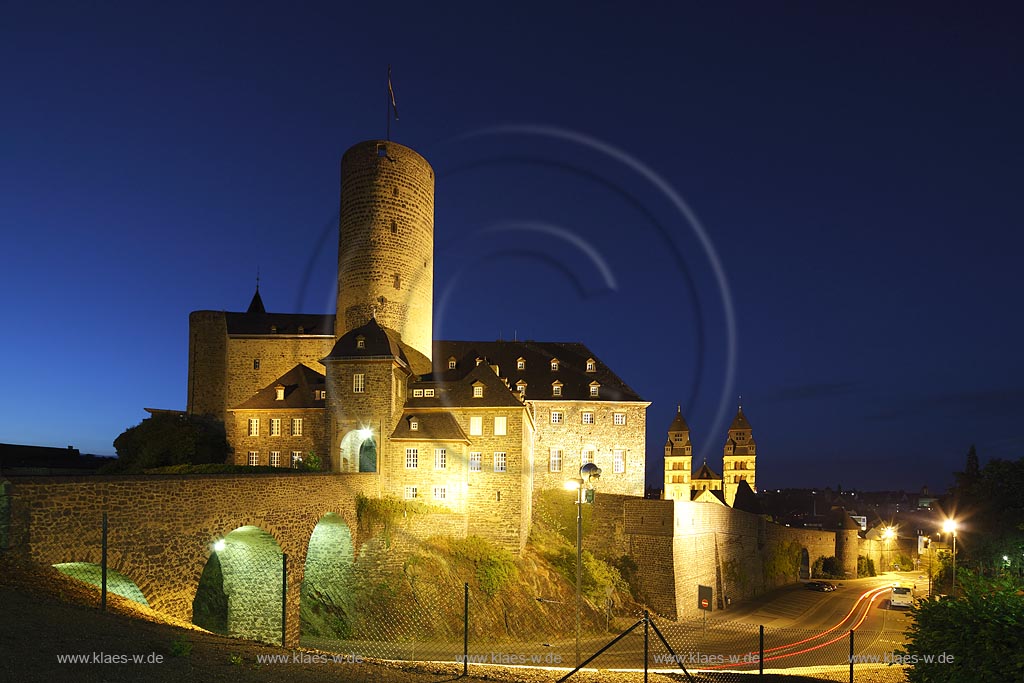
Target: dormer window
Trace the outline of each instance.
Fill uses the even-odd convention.
[[[556,357],[555,359],[552,359],[550,363],[551,371],[558,371],[559,369],[559,361]]]
[[[477,382],[479,383],[474,383],[473,388],[473,398],[482,398],[484,394],[484,384]]]
[[[524,381],[520,381],[516,383],[516,387],[517,391],[521,394],[525,394],[527,383]]]
[[[326,390],[319,390],[316,392],[318,400],[325,400],[326,398]]]
[[[453,370],[451,369],[456,369],[457,363],[457,361],[455,357],[449,357],[448,362],[448,369]]]
[[[418,431],[419,427],[419,422],[417,417],[411,417],[409,423],[410,431]]]
[[[279,401],[283,401],[285,396],[285,387],[281,385],[277,385],[275,388],[275,400]]]
[[[477,357],[475,360],[475,364],[476,366],[480,366],[483,363],[484,359],[480,357]]]
[[[596,372],[597,368],[595,359],[589,358],[586,362],[586,372]]]
[[[364,336],[361,335],[356,337],[356,349],[365,349],[366,345]]]
[[[563,386],[561,382],[557,381],[552,384],[552,397],[562,397],[562,388]]]
[[[435,390],[433,389],[424,389],[424,397],[426,397],[431,398],[435,396]]]
[[[277,333],[277,329],[278,329],[276,324],[272,324],[270,329],[271,333]]]
[[[304,326],[298,326],[297,331],[298,335],[299,333],[300,335],[305,333],[305,329]]]
[[[524,358],[521,357],[517,359],[517,370],[525,370],[526,368],[526,362]]]
[[[589,393],[590,397],[595,398],[599,397],[599,393],[600,385],[598,382],[592,382],[589,386]]]

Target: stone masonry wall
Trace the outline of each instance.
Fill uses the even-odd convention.
[[[595,463],[603,470],[598,490],[607,493],[642,496],[644,492],[646,436],[646,403],[597,401],[531,401],[536,421],[534,486],[536,490],[563,488],[566,479],[578,476],[583,450],[592,450],[595,454]],[[617,449],[625,451],[625,472],[614,473],[613,453]],[[556,471],[551,468],[551,449],[562,449],[562,467]],[[551,423],[552,411],[560,411],[564,417],[562,423]],[[584,412],[594,413],[594,424],[583,424],[582,416]],[[614,425],[614,413],[625,414],[625,425]]]
[[[413,150],[393,142],[370,140],[354,145],[344,154],[341,165],[341,199],[336,338],[367,322],[373,315],[383,326],[397,331],[404,342],[421,353],[428,361],[432,353],[434,174],[426,160]],[[414,367],[417,373],[429,373],[430,367]]]
[[[335,512],[348,524],[357,543],[356,496],[376,496],[377,478],[375,474],[342,475],[308,475],[71,477],[12,478],[10,550],[40,563],[83,562],[99,563],[101,556],[101,521],[104,510],[108,515],[108,565],[135,581],[152,606],[184,620],[191,620],[194,595],[214,541],[241,527],[254,526],[270,534],[288,557],[288,643],[297,644],[299,624],[299,595],[308,541],[315,525],[326,513]]]

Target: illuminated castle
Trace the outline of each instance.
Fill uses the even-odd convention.
[[[190,315],[188,413],[213,415],[224,421],[235,464],[288,466],[316,456],[325,470],[337,473],[375,473],[381,495],[425,501],[468,513],[468,531],[516,547],[523,547],[529,530],[533,494],[541,489],[561,487],[586,461],[602,467],[601,491],[641,496],[644,491],[646,403],[582,343],[519,341],[440,341],[432,339],[434,173],[427,161],[413,150],[390,141],[360,142],[343,154],[336,315],[267,312],[258,288],[246,312],[196,311]]]

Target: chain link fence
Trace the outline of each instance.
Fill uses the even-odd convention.
[[[362,566],[346,551],[314,567],[308,557],[300,599],[300,645],[362,659],[455,662],[465,670],[492,665],[555,668],[563,680],[572,680],[575,668],[665,672],[693,681],[745,681],[753,675],[782,675],[817,680],[895,683],[906,680],[901,651],[905,639],[902,629],[869,628],[860,621],[841,621],[831,629],[812,630],[727,621],[723,612],[711,619],[675,620],[616,604],[611,593],[602,605],[583,597],[577,610],[576,594],[534,595],[477,580],[456,582],[455,575],[439,576],[436,566],[422,567],[412,560],[386,570]],[[269,533],[255,527],[241,527],[213,543],[193,601],[193,623],[213,632],[277,644],[282,643],[288,619],[288,559]],[[55,569],[98,588],[97,605],[104,608],[108,592],[147,605],[146,597],[132,579],[108,565],[126,549],[109,546],[105,517],[96,538],[95,561],[54,564]],[[878,609],[880,604],[868,602],[863,610]]]

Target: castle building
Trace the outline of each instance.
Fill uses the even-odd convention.
[[[445,341],[432,339],[434,173],[427,161],[412,149],[389,141],[373,140],[356,144],[342,156],[336,315],[267,312],[258,288],[246,312],[196,311],[190,315],[188,413],[212,415],[224,421],[235,464],[292,466],[315,456],[323,469],[339,474],[376,473],[380,495],[436,504],[467,515],[469,531],[514,548],[522,548],[529,532],[533,496],[542,489],[560,488],[588,461],[602,467],[601,491],[640,496],[644,491],[646,402],[582,343],[522,341]]]
[[[692,459],[692,447],[689,428],[679,409],[668,430],[668,437],[664,451],[665,480],[663,498],[672,500],[717,501],[733,506],[743,481],[751,491],[755,491],[756,445],[749,423],[740,405],[730,426],[723,452],[723,474],[719,475],[704,462],[697,472],[691,475]]]

